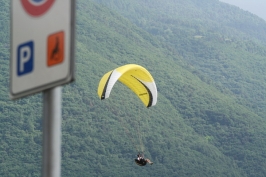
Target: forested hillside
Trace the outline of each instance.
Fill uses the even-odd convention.
[[[252,14],[230,5],[222,3],[217,0],[201,0],[203,1],[192,0],[184,2],[181,0],[170,0],[166,3],[160,0],[150,1],[146,1],[136,0],[135,2],[128,0],[123,1],[117,0],[93,0],[104,4],[120,13],[137,25],[168,45],[171,50],[175,50],[189,65],[192,71],[203,79],[210,79],[219,86],[229,89],[232,93],[240,99],[241,104],[245,104],[253,109],[261,116],[265,117],[266,103],[264,96],[266,93],[266,86],[264,81],[266,77],[263,73],[266,67],[265,57],[266,51],[265,47],[266,39],[266,22]]]
[[[265,33],[257,34],[265,24],[253,16],[218,1],[204,1],[200,5],[197,0],[178,1],[168,0],[163,3],[159,1],[131,1],[123,0],[96,1],[105,5],[86,0],[78,0],[76,22],[76,82],[63,87],[62,154],[62,176],[76,177],[87,176],[193,176],[256,177],[265,176],[266,157],[264,153],[266,149],[265,134],[266,120],[264,116],[264,77],[257,69],[264,70],[265,63],[263,59]],[[0,167],[0,176],[41,176],[41,158],[42,100],[41,94],[15,101],[9,101],[8,95],[9,43],[9,2],[0,0],[0,22],[2,31],[0,35],[1,83],[0,122],[1,128],[0,135],[1,139],[0,152],[1,156]],[[104,73],[128,62],[141,65],[148,69],[155,79],[159,93],[157,106],[146,109],[132,92],[121,84],[116,84],[108,100],[101,101],[97,95],[98,82]],[[153,166],[138,167],[133,160],[136,156],[135,142],[138,138],[137,132],[141,132],[141,140],[136,144],[145,147],[145,156],[154,162]],[[232,26],[238,22],[248,21],[252,19],[253,29],[246,30]],[[229,13],[217,13],[217,11],[234,13],[239,19],[231,18]],[[257,67],[254,71],[248,67]]]

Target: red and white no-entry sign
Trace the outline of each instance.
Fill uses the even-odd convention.
[[[28,13],[33,16],[38,16],[43,14],[47,11],[49,10],[49,9],[53,4],[55,0],[21,0],[21,3],[24,8],[27,12]]]

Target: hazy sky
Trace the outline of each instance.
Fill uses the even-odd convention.
[[[262,18],[266,21],[266,0],[219,0],[222,2],[226,2],[226,3],[234,5],[239,7],[244,10],[246,10]]]

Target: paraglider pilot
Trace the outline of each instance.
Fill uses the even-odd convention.
[[[148,159],[145,159],[143,155],[139,153],[137,156],[137,159],[135,159],[136,164],[140,166],[144,166],[148,163],[151,165],[154,163],[152,162]]]

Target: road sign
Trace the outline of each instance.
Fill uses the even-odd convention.
[[[75,14],[75,0],[11,0],[11,51],[10,74],[10,95],[12,99],[16,99],[48,89],[57,86],[68,83],[74,80],[74,36]]]

